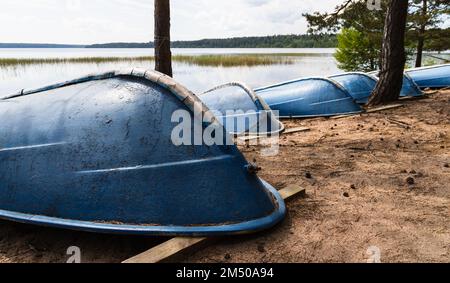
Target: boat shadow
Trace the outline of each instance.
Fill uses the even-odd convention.
[[[84,263],[118,263],[143,251],[170,239],[163,237],[152,237],[99,234],[36,226],[0,220],[0,263],[65,263],[71,258],[73,254],[68,254],[69,247],[76,247],[80,249],[81,255],[81,261]]]

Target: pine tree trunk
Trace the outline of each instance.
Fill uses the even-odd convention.
[[[425,39],[426,25],[426,19],[428,11],[428,0],[423,0],[422,13],[422,21],[419,31],[418,39],[417,52],[416,62],[415,66],[418,67],[422,67],[423,51]]]
[[[170,0],[155,0],[155,37],[154,41],[155,47],[155,69],[160,72],[172,77],[172,56],[170,46],[171,42],[170,37]]]
[[[374,106],[383,104],[398,100],[400,95],[403,83],[404,68],[406,63],[405,40],[406,23],[408,10],[408,1],[404,0],[390,0],[387,12],[385,23],[381,61],[381,67],[380,78],[368,104],[370,106]]]
[[[417,55],[416,60],[415,67],[421,67],[422,65],[423,55],[424,39],[423,33],[422,32],[420,36],[419,34],[417,50]]]

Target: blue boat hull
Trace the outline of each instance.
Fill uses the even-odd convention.
[[[336,115],[361,113],[363,110],[354,100],[349,93],[335,82],[331,80],[323,78],[306,78],[257,89],[254,92],[265,100],[271,109],[279,111],[280,118],[299,118],[335,116]]]
[[[377,84],[378,78],[374,77],[374,76],[362,73],[346,73],[333,76],[329,78],[334,80],[347,90],[357,103],[364,104],[368,103],[370,97]],[[403,97],[419,97],[423,95],[421,91],[415,84],[409,76],[405,74],[403,82],[402,90],[400,96]]]
[[[338,83],[349,92],[350,95],[354,98],[356,102],[362,104],[366,104],[374,89],[377,83],[377,79],[369,75],[364,74],[360,73],[345,73],[340,75],[331,76],[330,79],[332,79]]]
[[[436,89],[450,87],[450,64],[445,64],[447,65],[442,65],[422,68],[412,69],[407,71],[407,73],[421,89],[431,88]]]
[[[244,84],[239,82],[232,82],[227,84],[218,86],[206,92],[199,96],[202,101],[215,115],[228,131],[230,133],[237,136],[243,135],[268,136],[281,133],[285,129],[283,124],[279,121],[277,116],[262,98],[258,97],[251,88]]]
[[[403,84],[401,92],[400,97],[419,97],[423,96],[423,92],[421,90],[411,77],[406,73],[404,75]]]
[[[145,235],[177,235],[202,236],[239,234],[259,231],[273,226],[283,219],[286,211],[284,202],[274,188],[258,178],[249,168],[249,164],[235,146],[176,145],[171,142],[172,131],[177,124],[171,121],[172,114],[179,110],[185,110],[192,114],[198,98],[169,78],[153,71],[133,71],[127,72],[111,72],[33,91],[23,91],[0,102],[0,209],[0,218],[26,223],[94,232]]]

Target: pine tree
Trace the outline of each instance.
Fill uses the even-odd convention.
[[[387,11],[384,32],[381,60],[381,70],[378,83],[369,100],[368,106],[374,106],[398,100],[402,89],[404,72],[404,67],[406,62],[405,43],[406,24],[408,12],[408,1],[402,0],[390,0]]]
[[[155,0],[155,9],[154,13],[155,21],[155,69],[160,72],[172,77],[172,62],[170,32],[170,0]]]
[[[426,41],[432,40],[436,41],[443,30],[438,28],[438,26],[442,21],[442,15],[450,13],[449,1],[437,0],[412,0],[411,11],[409,17],[410,25],[410,35],[416,42],[416,67],[422,67],[423,53],[425,47]],[[450,37],[448,33],[441,39],[445,39],[445,36]]]
[[[372,61],[377,61],[378,63],[375,69],[381,69],[381,53],[383,33],[386,14],[389,0],[381,0],[381,10],[369,10],[367,6],[367,0],[343,0],[343,3],[335,8],[334,12],[330,13],[320,13],[304,14],[309,24],[309,33],[314,34],[322,34],[335,33],[346,29],[351,28],[361,33],[361,37],[370,47],[368,49],[365,43],[359,46],[364,49],[357,50],[355,46],[353,56],[362,56],[359,58],[350,58],[343,56],[338,57],[339,63],[345,66],[352,62],[356,61],[361,62],[361,66],[357,66],[351,71],[362,70],[366,70],[368,58]],[[450,30],[438,27],[444,18],[443,15],[450,15],[450,9],[449,0],[409,0],[411,4],[409,8],[408,14],[407,36],[406,41],[408,49],[408,54],[412,56],[415,49],[417,54],[417,66],[421,63],[423,50],[433,50],[440,51],[449,49],[448,39],[450,36]],[[341,40],[344,40],[343,36],[353,36],[356,34],[341,34]]]

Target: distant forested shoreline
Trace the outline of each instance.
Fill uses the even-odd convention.
[[[57,44],[43,44],[25,43],[0,43],[0,48],[84,48],[87,46],[85,45],[77,45]]]
[[[173,41],[171,45],[174,48],[333,48],[337,47],[337,40],[336,35],[276,35],[274,36],[252,37],[245,37],[221,39],[207,39],[191,41]],[[12,43],[4,44],[0,43],[0,48],[153,48],[154,46],[153,42],[143,43],[133,43],[119,42],[117,43],[112,43],[85,45],[44,44]]]

